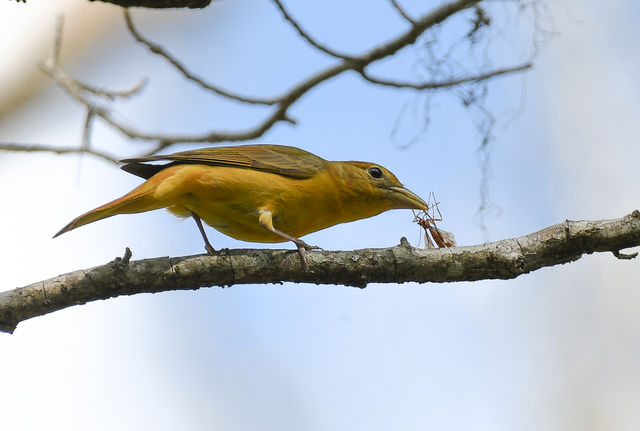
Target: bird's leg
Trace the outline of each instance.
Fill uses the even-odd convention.
[[[211,244],[210,244],[205,232],[200,218],[198,215],[191,211],[191,215],[194,220],[195,221],[203,239],[205,244],[205,249],[209,255],[213,255],[214,253],[214,249]]]
[[[306,259],[306,251],[308,250],[321,249],[317,246],[312,246],[308,244],[302,240],[296,237],[287,234],[277,229],[273,226],[272,215],[271,211],[265,210],[261,210],[259,213],[259,224],[264,228],[286,239],[292,241],[296,245],[301,259],[304,267],[308,269],[308,265]]]

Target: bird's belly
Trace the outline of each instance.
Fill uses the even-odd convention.
[[[262,211],[268,211],[273,215],[273,226],[291,236],[298,237],[325,228],[339,222],[332,212],[320,210],[334,205],[308,189],[310,184],[305,180],[286,178],[278,175],[244,169],[219,167],[206,167],[196,176],[197,180],[189,183],[189,187],[183,187],[178,195],[173,195],[168,208],[172,213],[182,217],[189,216],[191,212],[197,214],[206,224],[231,237],[245,241],[274,243],[288,241],[259,224],[259,217]],[[191,165],[190,169],[194,172],[196,165]]]
[[[257,210],[244,211],[232,208],[227,205],[216,204],[215,202],[199,202],[195,204],[178,205],[167,208],[173,213],[182,217],[189,216],[191,212],[196,214],[208,225],[224,234],[239,240],[251,242],[263,242],[268,243],[285,242],[286,239],[267,230],[259,224],[259,216]]]

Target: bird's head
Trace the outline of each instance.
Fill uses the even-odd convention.
[[[378,164],[367,162],[350,161],[348,162],[339,162],[340,180],[341,191],[346,198],[351,200],[354,204],[359,205],[364,217],[375,215],[390,209],[408,209],[429,210],[426,202],[413,192],[406,188],[402,184],[393,173]]]

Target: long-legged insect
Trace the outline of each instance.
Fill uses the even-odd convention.
[[[438,207],[439,201],[438,203],[433,192],[430,192],[428,200],[429,211],[419,211],[416,215],[416,211],[414,209],[414,222],[418,223],[425,231],[425,242],[427,248],[446,247],[451,247],[456,246],[455,236],[450,232],[441,229],[436,226],[436,222],[442,221],[442,215]]]

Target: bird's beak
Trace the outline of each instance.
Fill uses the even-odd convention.
[[[396,186],[392,186],[387,188],[392,192],[395,199],[399,205],[397,208],[418,209],[428,211],[429,209],[428,205],[424,200],[414,193],[406,188]]]

